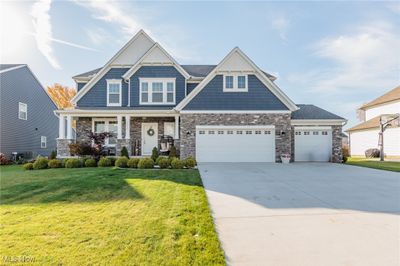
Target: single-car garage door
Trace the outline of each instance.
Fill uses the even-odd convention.
[[[196,159],[200,162],[275,162],[275,133],[274,126],[196,126]]]
[[[325,162],[330,161],[332,152],[332,129],[329,127],[295,127],[295,161],[323,161]]]

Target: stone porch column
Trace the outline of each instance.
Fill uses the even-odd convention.
[[[57,140],[57,157],[65,157],[70,156],[69,145],[72,141],[72,120],[71,116],[67,116],[67,137],[65,134],[66,127],[65,120],[65,115],[60,115],[59,118],[59,136]]]

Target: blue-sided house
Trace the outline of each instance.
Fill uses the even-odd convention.
[[[10,158],[14,155],[22,155],[27,159],[40,155],[47,156],[52,152],[56,150],[56,139],[58,136],[58,120],[54,113],[56,106],[38,80],[30,69],[26,64],[0,64],[0,152]]]
[[[341,161],[341,139],[342,127],[345,119],[313,105],[297,105],[274,83],[275,77],[263,71],[238,48],[233,48],[218,65],[181,65],[159,44],[153,41],[144,31],[140,31],[113,57],[102,67],[73,77],[77,84],[78,93],[72,101],[74,105],[73,109],[56,111],[60,115],[58,149],[60,156],[69,156],[68,144],[73,141],[83,142],[88,141],[87,136],[88,132],[112,132],[113,136],[106,140],[107,147],[118,155],[124,145],[134,155],[143,156],[150,155],[154,146],[165,152],[173,145],[179,150],[182,158],[193,156],[200,162],[279,162],[282,155],[289,155],[293,161]],[[76,139],[73,138],[72,122],[76,120]]]

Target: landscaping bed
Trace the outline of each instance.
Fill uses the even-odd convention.
[[[0,207],[1,219],[0,236],[2,240],[0,245],[3,258],[26,258],[38,264],[81,265],[212,265],[225,265],[224,256],[217,238],[204,190],[198,171],[189,169],[165,169],[158,171],[143,169],[130,170],[112,167],[65,168],[27,171],[18,165],[0,167],[1,181]]]
[[[350,157],[349,159],[348,157],[346,164],[359,166],[389,171],[400,172],[400,162],[398,161],[384,161],[382,162],[378,160],[380,159],[372,159],[358,158],[354,158]]]

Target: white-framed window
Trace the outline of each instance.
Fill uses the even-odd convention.
[[[46,148],[47,146],[47,137],[45,136],[41,136],[41,148]]]
[[[205,132],[204,130],[200,130],[199,133],[200,134],[202,135],[206,133]]]
[[[174,137],[175,135],[175,122],[164,122],[164,135]]]
[[[117,124],[117,120],[113,118],[102,118],[100,119],[93,119],[92,122],[92,132],[96,133],[100,133],[105,132],[112,133],[112,137],[106,138],[105,143],[106,146],[115,146],[117,138],[117,131],[118,129]]]
[[[139,78],[140,96],[140,104],[145,105],[170,105],[175,104],[176,100],[175,101],[176,95],[176,89],[175,78]]]
[[[223,91],[226,92],[247,92],[248,90],[248,76],[243,74],[225,74],[223,78]]]
[[[19,101],[18,118],[22,120],[27,120],[27,104],[25,103],[20,102]]]
[[[108,79],[107,82],[107,106],[121,106],[122,104],[122,80],[120,79]]]

